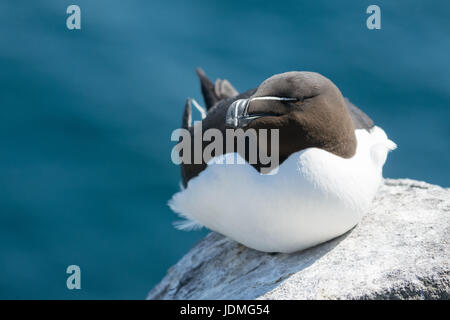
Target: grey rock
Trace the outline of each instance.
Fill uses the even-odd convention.
[[[194,247],[174,266],[170,268],[166,276],[148,295],[147,299],[449,299],[449,244],[450,190],[422,182],[405,179],[397,180],[387,179],[381,187],[371,209],[357,226],[342,236],[312,248],[292,254],[267,254],[250,249],[214,232],[209,234]]]

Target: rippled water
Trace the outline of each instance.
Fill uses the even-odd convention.
[[[386,177],[409,177],[449,187],[450,85],[450,6],[449,2],[402,1],[376,1],[382,12],[382,30],[370,31],[365,27],[367,1],[287,1],[282,4],[274,1],[191,1],[59,1],[24,2],[2,0],[0,6],[0,298],[141,298],[190,247],[204,235],[205,231],[188,233],[176,231],[171,224],[176,218],[165,203],[178,188],[179,169],[170,162],[170,132],[179,125],[184,101],[187,95],[202,100],[193,69],[200,65],[213,77],[228,78],[240,91],[256,86],[269,75],[291,70],[308,70],[320,72],[334,81],[344,94],[371,116],[400,147],[389,158],[385,170]],[[82,9],[82,31],[68,31],[65,22],[67,5],[77,3]],[[82,271],[82,290],[66,290],[66,266],[78,264]]]

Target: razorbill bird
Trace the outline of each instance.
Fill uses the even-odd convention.
[[[198,73],[207,110],[203,111],[202,130],[214,128],[224,132],[227,128],[254,129],[279,129],[279,163],[274,174],[261,174],[262,163],[247,163],[246,155],[239,152],[217,154],[199,164],[181,164],[183,187],[169,202],[170,208],[186,220],[177,226],[181,229],[190,229],[200,226],[205,226],[251,248],[266,252],[292,252],[308,248],[341,235],[356,225],[369,207],[382,180],[382,169],[389,151],[396,148],[396,144],[388,139],[384,131],[375,125],[367,115],[343,97],[339,89],[326,77],[314,72],[288,72],[275,75],[265,80],[255,89],[239,94],[227,80],[217,80],[214,85],[200,68]],[[181,127],[194,131],[191,121],[191,105],[201,108],[195,101],[187,99]],[[244,164],[230,164],[229,157],[240,158]]]

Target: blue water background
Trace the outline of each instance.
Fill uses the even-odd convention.
[[[211,77],[227,78],[241,91],[254,87],[272,74],[293,70],[317,71],[332,79],[345,96],[368,113],[400,147],[388,157],[384,176],[396,178],[407,177],[449,187],[450,85],[450,1],[153,1],[83,0],[23,1],[1,0],[0,8],[0,298],[57,299],[141,299],[163,277],[166,272],[206,231],[186,233],[175,230],[171,225],[177,218],[165,204],[178,189],[179,169],[170,162],[171,132],[179,125],[184,101],[188,96],[202,100],[193,68],[201,65]],[[80,5],[82,12],[82,31],[71,31],[66,28],[66,7],[71,4]],[[366,7],[377,3],[382,9],[382,29],[373,31],[366,29]],[[78,264],[82,271],[82,290],[69,291],[66,287],[66,266]]]

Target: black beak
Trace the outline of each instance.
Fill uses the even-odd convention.
[[[228,108],[226,115],[226,125],[233,128],[241,128],[245,127],[252,121],[263,116],[264,115],[249,115],[248,110],[250,99],[240,99],[233,102]]]
[[[294,98],[274,97],[266,96],[268,97],[259,97],[248,99],[240,99],[233,102],[228,108],[226,115],[226,125],[233,128],[244,128],[252,121],[259,118],[269,116],[279,116],[285,114],[287,111],[285,107],[279,103],[277,108],[273,102],[276,101],[294,101],[298,100]],[[251,110],[249,111],[250,101],[253,101]]]

